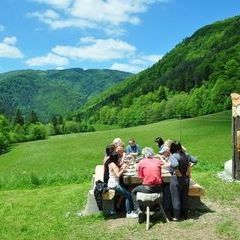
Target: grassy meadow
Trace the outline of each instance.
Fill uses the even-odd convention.
[[[144,239],[165,239],[164,235],[169,236],[173,227],[181,231],[185,229],[192,231],[200,224],[206,224],[205,220],[194,221],[193,219],[179,223],[170,223],[167,228],[165,224],[158,224],[149,230],[150,235],[145,234],[145,225],[140,225],[133,219],[124,219],[124,224],[118,220],[105,220],[101,214],[87,217],[78,216],[79,211],[84,208],[92,176],[96,165],[102,163],[105,146],[111,142],[115,137],[121,137],[126,143],[130,137],[134,137],[141,146],[152,146],[157,152],[157,147],[153,141],[155,137],[161,136],[165,139],[179,139],[191,154],[198,157],[200,163],[194,168],[193,178],[205,188],[206,192],[204,199],[207,202],[219,203],[219,206],[231,206],[236,210],[234,215],[225,216],[222,212],[215,211],[218,221],[212,226],[213,237],[208,239],[239,239],[240,231],[236,230],[240,215],[236,215],[236,211],[240,211],[240,184],[234,183],[226,183],[217,178],[217,172],[223,170],[224,162],[231,158],[231,113],[228,111],[192,119],[176,120],[170,120],[148,125],[122,129],[118,129],[51,137],[47,140],[23,143],[14,145],[8,153],[0,156],[0,239],[141,239],[144,235]],[[164,238],[159,238],[160,231]]]

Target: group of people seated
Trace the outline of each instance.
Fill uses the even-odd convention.
[[[190,170],[193,165],[197,163],[197,159],[188,154],[180,142],[168,140],[164,141],[161,137],[155,139],[160,151],[155,155],[152,148],[148,147],[141,148],[133,138],[130,139],[126,148],[123,141],[119,138],[115,138],[112,143],[106,147],[106,154],[103,161],[104,167],[104,181],[108,186],[109,189],[114,189],[116,193],[125,198],[126,218],[137,218],[141,212],[137,200],[136,201],[137,192],[150,193],[159,193],[164,192],[165,203],[163,206],[169,217],[174,221],[176,221],[187,218],[187,204],[190,174]],[[142,179],[142,184],[137,186],[130,190],[128,186],[124,185],[121,177],[128,168],[130,161],[134,160],[138,159],[139,161],[136,168],[137,176]],[[162,168],[167,168],[171,175],[170,184],[163,184],[162,173]]]

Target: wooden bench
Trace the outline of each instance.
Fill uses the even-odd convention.
[[[83,212],[84,215],[90,215],[99,211],[94,195],[95,181],[99,180],[103,181],[103,169],[104,171],[103,165],[97,165],[95,169],[95,173],[93,175],[92,180],[92,184],[91,188],[88,193],[87,202],[86,206]],[[191,209],[202,208],[203,204],[202,204],[200,199],[201,197],[204,193],[204,189],[198,184],[191,180],[189,190],[189,208]],[[111,190],[103,194],[103,209],[106,214],[110,211],[114,210],[114,201],[115,191]],[[136,183],[139,184],[141,183]]]
[[[115,190],[109,189],[108,191],[102,194],[102,199],[105,200],[112,200],[115,196]]]
[[[204,190],[202,186],[195,182],[191,179],[190,182],[188,194],[189,197],[200,197],[204,195]],[[97,165],[95,169],[95,181],[99,180],[103,181],[103,172],[104,170],[103,165]],[[124,179],[127,180],[125,183],[130,185],[135,184],[140,184],[142,180],[135,176],[133,177],[129,177],[129,176]],[[113,190],[109,190],[109,191],[103,194],[103,199],[106,200],[111,200],[113,199],[115,195],[115,191]],[[169,182],[170,180],[169,174],[167,174],[162,177],[167,181],[164,182]]]
[[[189,187],[188,196],[193,197],[200,197],[204,195],[204,190],[202,186],[195,182],[191,179],[190,178],[190,183]]]

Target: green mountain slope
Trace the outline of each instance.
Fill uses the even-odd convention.
[[[187,106],[187,102],[192,102],[192,106],[179,112],[184,116],[194,116],[223,110],[229,108],[229,100],[227,100],[231,91],[239,91],[240,89],[240,22],[240,16],[235,17],[206,26],[200,29],[190,37],[185,39],[150,68],[122,82],[113,88],[106,91],[99,96],[87,103],[85,107],[85,114],[86,118],[92,117],[94,121],[99,120],[104,122],[102,116],[105,110],[109,112],[113,112],[117,119],[112,120],[113,123],[122,123],[121,115],[127,115],[133,108],[137,109],[141,108],[141,111],[135,111],[135,115],[139,116],[135,125],[139,123],[146,123],[146,121],[141,121],[141,113],[147,114],[145,110],[154,103],[159,104],[162,100],[167,101],[174,96],[181,93],[187,93],[175,99],[179,103],[183,98],[182,105]],[[196,107],[194,105],[196,101],[203,103],[201,96],[208,100],[201,111],[187,114],[190,110]],[[171,117],[168,113],[157,113],[163,115],[158,120]],[[153,109],[148,109],[148,113],[154,111]],[[156,106],[156,108],[163,108],[163,106]],[[107,119],[111,119],[108,113]],[[196,95],[192,100],[190,97]],[[131,122],[124,126],[131,125]],[[119,113],[118,117],[115,113]]]
[[[132,74],[128,73],[110,70],[97,70],[93,69],[89,70],[85,70],[78,68],[73,69],[40,71],[29,70],[16,71],[0,74],[0,113],[4,113],[11,118],[15,113],[18,107],[24,114],[27,114],[33,110],[38,114],[41,120],[46,121],[52,116],[58,114],[65,115],[77,109],[92,96],[121,81]]]

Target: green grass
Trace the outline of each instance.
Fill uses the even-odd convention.
[[[239,200],[240,184],[223,182],[216,177],[217,172],[222,170],[225,161],[231,158],[231,117],[230,112],[223,112],[215,115],[183,120],[169,120],[149,125],[123,129],[117,129],[88,133],[52,137],[43,141],[29,142],[15,145],[9,153],[0,156],[0,177],[1,181],[0,202],[0,239],[162,239],[161,234],[167,238],[171,239],[179,237],[171,233],[173,228],[177,231],[192,231],[199,228],[197,220],[184,223],[165,225],[159,224],[148,232],[144,231],[146,226],[137,224],[133,219],[127,224],[116,226],[106,221],[101,214],[87,217],[77,217],[77,213],[84,208],[92,174],[97,164],[101,164],[104,153],[105,146],[118,136],[127,142],[130,137],[134,137],[141,146],[152,146],[157,151],[153,141],[156,136],[161,136],[165,139],[180,139],[188,151],[199,158],[199,164],[194,168],[193,178],[205,188],[206,194],[205,199],[239,209]],[[214,225],[216,239],[239,239],[234,230],[236,226],[233,217],[226,217],[220,216],[221,221]],[[204,222],[201,227],[210,227]]]
[[[217,224],[216,229],[216,231],[220,238],[231,240],[239,240],[240,238],[240,230],[238,226],[238,219],[230,219],[225,217],[221,222]]]
[[[141,146],[152,146],[157,152],[157,147],[153,141],[156,136],[161,136],[165,139],[175,139],[180,140],[190,153],[199,158],[199,163],[196,169],[197,172],[208,171],[215,172],[221,170],[225,161],[231,158],[231,119],[230,112],[223,112],[211,116],[182,120],[170,120],[148,125],[122,129],[116,129],[89,133],[73,134],[62,136],[57,136],[41,141],[30,142],[14,145],[11,151],[5,154],[0,156],[0,185],[1,189],[15,189],[32,188],[41,186],[60,185],[64,184],[89,182],[94,169],[97,164],[101,164],[103,159],[105,146],[110,143],[116,137],[120,137],[127,143],[129,138],[134,137]]]

